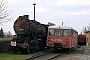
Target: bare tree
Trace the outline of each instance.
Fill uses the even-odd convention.
[[[11,37],[12,35],[10,31],[8,31],[8,37]]]
[[[7,22],[10,20],[9,15],[10,17],[10,13],[7,9],[7,7],[8,1],[4,0],[0,0],[0,24]]]
[[[84,27],[82,32],[83,34],[84,36],[86,31],[90,31],[90,22],[87,27],[86,25],[85,27]]]
[[[12,34],[9,30],[8,32],[4,32],[4,37],[8,38],[12,37]]]
[[[89,25],[87,27],[88,31],[90,31],[90,22]]]
[[[86,30],[87,32],[87,27],[83,27],[83,29],[82,34],[85,35]]]

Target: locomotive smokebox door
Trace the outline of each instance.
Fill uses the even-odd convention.
[[[23,16],[21,17],[19,17],[14,23],[14,31],[18,34],[27,34],[28,31],[29,33],[30,26],[29,22],[30,22],[28,18],[26,18]]]

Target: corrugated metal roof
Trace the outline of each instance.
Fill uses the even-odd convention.
[[[75,29],[69,26],[61,25],[56,25],[54,26],[50,26],[47,28],[51,28],[62,29],[69,29],[73,30],[77,32]]]

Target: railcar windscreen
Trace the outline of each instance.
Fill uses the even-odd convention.
[[[62,36],[62,30],[60,29],[56,29],[55,32],[55,36]]]
[[[60,29],[56,29],[50,28],[49,31],[49,36],[63,36],[63,34],[62,31],[64,31]]]
[[[54,29],[50,28],[49,31],[49,36],[54,36]]]

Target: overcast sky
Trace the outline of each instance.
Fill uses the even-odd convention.
[[[33,18],[34,16],[33,17],[34,12],[34,8],[33,3],[36,3],[36,7],[35,5],[36,11],[35,9],[36,13],[36,20],[44,24],[47,24],[49,22],[55,23],[57,25],[61,25],[62,22],[64,22],[64,25],[70,26],[77,30],[79,33],[82,31],[83,27],[88,25],[90,22],[90,0],[8,0],[8,10],[9,10],[11,11],[12,21],[8,22],[9,23],[3,24],[6,26],[3,26],[3,30],[6,31],[4,32],[11,31],[12,34],[14,34],[13,25],[14,21],[18,18],[18,16],[22,15],[20,16],[27,14],[31,17],[28,18],[33,19],[35,18]]]

